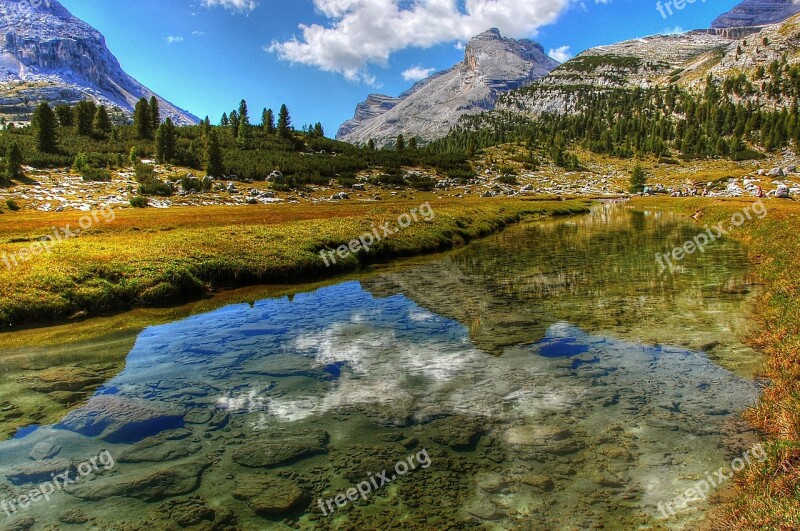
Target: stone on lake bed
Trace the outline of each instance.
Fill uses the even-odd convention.
[[[234,451],[232,457],[233,461],[241,465],[252,468],[267,467],[274,467],[316,454],[327,452],[327,445],[329,437],[328,433],[322,430],[310,429],[291,432],[283,432],[264,434],[253,440],[248,441]]]
[[[435,420],[423,426],[427,435],[433,440],[438,443],[456,450],[462,450],[474,448],[481,436],[485,430],[482,420],[477,418],[457,417],[447,417],[447,418]]]
[[[117,496],[129,497],[148,502],[157,501],[176,496],[184,495],[194,491],[199,487],[203,472],[211,465],[210,461],[204,458],[199,458],[192,461],[180,463],[167,468],[149,469],[139,475],[129,472],[108,477],[97,478],[91,481],[64,488],[68,493],[80,499],[91,501],[98,501]]]
[[[184,409],[158,402],[121,397],[114,395],[95,396],[84,406],[69,413],[55,428],[76,432],[89,437],[98,436],[106,441],[116,443],[135,442],[167,430],[183,427]]]
[[[73,464],[71,460],[62,458],[40,460],[16,466],[12,468],[5,473],[7,479],[13,484],[20,485],[52,480],[52,476],[73,470]]]
[[[128,447],[119,454],[117,461],[124,463],[159,462],[170,461],[190,456],[198,452],[202,447],[198,444],[182,440],[192,433],[187,430],[173,430],[180,433],[167,432],[145,439],[140,442]]]
[[[61,451],[62,447],[49,441],[41,441],[35,445],[29,454],[29,457],[34,460],[39,460],[50,459],[56,456]]]
[[[244,501],[259,515],[269,516],[285,514],[299,509],[309,501],[309,497],[294,481],[280,477],[261,475],[243,475],[236,480],[236,489],[233,494],[234,498]]]

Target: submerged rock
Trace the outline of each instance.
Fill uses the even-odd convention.
[[[171,497],[188,494],[198,488],[204,471],[211,465],[211,461],[202,458],[182,463],[171,467],[148,471],[144,474],[136,475],[129,472],[107,478],[99,478],[84,484],[65,487],[66,491],[74,496],[84,500],[98,501],[117,496],[129,497],[149,502],[156,501]]]
[[[447,418],[435,420],[424,426],[426,434],[433,440],[438,443],[449,447],[455,450],[466,450],[473,449],[485,430],[483,421],[481,419],[460,417],[447,417]]]
[[[247,442],[235,450],[232,457],[235,462],[241,465],[252,468],[265,467],[272,467],[327,451],[328,433],[322,430],[309,429],[294,432],[272,433],[261,436],[256,440]]]
[[[239,477],[236,482],[236,489],[233,494],[234,498],[244,501],[259,515],[269,516],[285,514],[299,509],[310,501],[308,495],[293,481],[281,477],[262,475],[245,475]]]
[[[184,411],[172,405],[144,400],[127,398],[110,395],[96,396],[85,406],[71,412],[58,424],[53,428],[72,431],[91,437],[97,436],[109,442],[118,443],[138,441],[166,430],[183,427],[184,423],[183,417]]]
[[[187,457],[199,451],[202,447],[198,444],[182,440],[192,433],[181,429],[147,438],[136,444],[127,448],[120,453],[117,460],[123,463],[158,462],[169,461]]]
[[[47,459],[15,466],[5,473],[7,479],[12,483],[16,485],[28,484],[52,480],[53,474],[61,474],[66,472],[70,472],[74,469],[73,464],[69,459],[61,458],[55,459]]]

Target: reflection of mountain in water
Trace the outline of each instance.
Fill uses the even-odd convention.
[[[674,274],[662,273],[654,257],[681,245],[704,229],[667,215],[631,211],[616,205],[599,207],[590,215],[518,226],[441,259],[362,281],[363,287],[374,294],[383,296],[400,292],[431,311],[457,320],[469,328],[471,341],[481,349],[497,354],[506,346],[539,341],[552,323],[566,320],[590,332],[601,332],[632,340],[679,345],[697,349],[716,345],[721,356],[754,358],[739,345],[733,332],[741,329],[742,294],[748,291],[746,252],[733,241],[719,241],[702,253],[687,257]]]

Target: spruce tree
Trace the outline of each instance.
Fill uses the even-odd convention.
[[[287,107],[284,103],[280,109],[278,117],[277,129],[279,134],[284,137],[290,136],[291,128],[291,118]]]
[[[54,112],[47,102],[42,102],[37,107],[33,114],[32,125],[36,133],[36,145],[38,150],[42,152],[49,153],[55,152],[57,148],[56,142],[57,118]]]
[[[250,126],[250,122],[248,106],[245,100],[242,99],[239,106],[238,113],[240,124],[246,127]]]
[[[152,131],[156,131],[161,124],[160,111],[158,99],[154,96],[152,96],[149,102],[149,107],[150,113],[152,120]]]
[[[417,147],[417,142],[416,137],[412,137],[409,141],[408,145],[409,149],[414,150],[416,150],[418,146]]]
[[[212,129],[206,139],[205,148],[205,163],[207,175],[213,177],[222,177],[224,170],[222,156],[222,152],[218,136],[216,131]]]
[[[74,121],[73,110],[69,105],[65,104],[58,104],[55,109],[59,124],[62,127],[70,127],[74,125]]]
[[[77,132],[79,135],[88,136],[92,135],[93,131],[93,123],[96,110],[96,106],[94,102],[90,101],[81,101],[73,108],[73,114]]]
[[[9,179],[18,179],[23,176],[21,167],[22,163],[22,154],[18,144],[15,142],[11,142],[7,144],[5,152],[5,176]]]
[[[321,123],[322,122],[317,122],[314,126],[313,131],[313,135],[320,138],[324,137],[324,129]]]
[[[177,141],[177,136],[176,129],[170,118],[167,118],[164,123],[159,126],[156,135],[156,155],[158,163],[169,163],[174,159]]]
[[[237,110],[232,110],[229,116],[230,125],[232,132],[233,137],[236,138],[238,137],[240,123],[241,123],[239,115]]]
[[[223,113],[219,125],[222,127],[227,127],[231,124],[230,123],[227,113]]]
[[[270,135],[274,134],[276,129],[275,126],[275,120],[273,110],[265,108],[262,114],[262,126],[265,132]]]
[[[371,151],[374,151],[376,148],[374,140],[371,138],[370,138],[367,143],[367,149]]]
[[[138,139],[144,140],[148,139],[152,139],[153,135],[152,125],[153,125],[152,115],[150,111],[150,106],[146,99],[142,98],[136,103],[134,114],[134,125]]]
[[[97,108],[93,121],[93,130],[99,135],[104,136],[112,131],[112,123],[105,106],[102,105]]]
[[[406,146],[404,136],[405,135],[399,134],[396,140],[396,144],[395,148],[397,152],[402,152],[404,151]]]

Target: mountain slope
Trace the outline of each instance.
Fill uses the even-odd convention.
[[[720,16],[712,22],[712,28],[748,27],[769,25],[780,22],[795,14],[800,13],[800,4],[795,0],[745,0],[730,11]]]
[[[118,61],[108,49],[102,34],[73,15],[56,0],[49,0],[34,8],[30,2],[4,1],[0,3],[0,97],[0,114],[13,121],[27,121],[37,101],[46,100],[55,103],[74,103],[88,98],[112,108],[117,106],[126,116],[131,114],[137,100],[154,96],[158,97],[163,118],[169,117],[178,124],[198,123],[196,117],[161,98],[123,71]]]
[[[445,135],[461,116],[493,109],[499,96],[506,92],[529,84],[545,75],[559,64],[546,55],[541,45],[529,40],[516,40],[503,38],[497,29],[491,29],[472,39],[466,47],[464,61],[447,70],[421,81],[397,98],[374,94],[357,107],[355,117],[341,126],[336,139],[362,145],[372,138],[378,146],[393,142],[399,134],[430,140]]]

